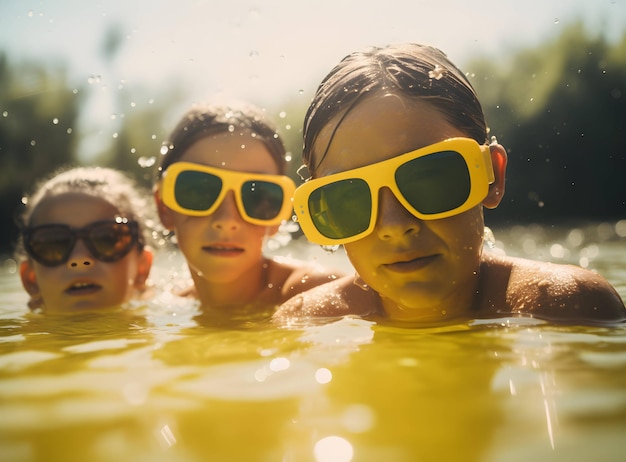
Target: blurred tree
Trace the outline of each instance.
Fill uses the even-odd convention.
[[[102,43],[101,52],[109,71],[115,90],[113,102],[117,124],[115,135],[109,146],[105,146],[97,156],[98,163],[129,172],[135,175],[138,181],[145,186],[150,186],[154,178],[154,166],[158,161],[161,144],[167,134],[163,121],[168,114],[171,107],[175,107],[180,99],[184,98],[184,91],[175,83],[161,87],[150,96],[150,90],[138,85],[133,85],[118,76],[114,63],[117,55],[122,49],[124,34],[120,25],[113,24],[107,29]]]
[[[611,45],[602,37],[590,37],[581,23],[566,26],[561,35],[535,49],[523,50],[510,56],[510,61],[500,59],[494,67],[493,60],[479,59],[467,66],[472,72],[474,84],[481,100],[491,131],[509,151],[509,169],[505,199],[492,217],[512,221],[545,221],[575,218],[608,219],[626,216],[626,76],[626,33],[619,44]]]
[[[73,161],[77,140],[77,135],[74,129],[78,116],[83,93],[81,88],[72,87],[68,85],[66,68],[61,65],[49,67],[27,62],[11,66],[6,54],[0,53],[0,137],[0,215],[3,224],[0,228],[0,251],[7,252],[16,240],[17,232],[14,222],[14,217],[24,192],[33,186],[33,183],[59,166]]]
[[[68,79],[66,66],[62,64],[51,66],[49,62],[28,62],[14,65],[5,54],[0,53],[0,151],[0,219],[4,225],[0,229],[0,254],[10,254],[16,241],[17,233],[14,218],[20,206],[22,196],[33,188],[35,182],[52,174],[57,168],[84,163],[78,155],[79,143],[86,134],[76,128],[87,96],[93,88],[72,86]],[[158,89],[158,98],[148,96],[149,90],[139,85],[133,86],[121,81],[115,85],[116,124],[116,136],[90,159],[89,163],[112,167],[131,172],[143,186],[149,186],[153,179],[152,164],[158,159],[161,141],[165,138],[163,119],[182,96],[182,90],[174,83]],[[122,44],[120,30],[113,26],[105,38],[103,53],[111,61]]]
[[[119,113],[122,123],[111,146],[99,156],[99,162],[132,173],[140,184],[149,187],[153,182],[162,142],[166,139],[171,127],[165,127],[164,119],[183,96],[182,90],[178,87],[173,85],[159,89],[157,98],[150,97],[147,90],[140,88],[121,91],[117,101],[124,109]]]

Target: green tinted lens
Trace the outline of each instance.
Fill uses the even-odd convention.
[[[440,213],[455,209],[463,204],[468,199],[470,192],[470,177],[468,168],[464,159],[460,154],[454,151],[442,151],[412,160],[399,167],[395,174],[395,180],[400,191],[406,200],[419,212],[426,215]]]
[[[190,210],[199,211],[204,211],[210,209],[215,202],[222,188],[222,182],[220,178],[205,172],[191,171],[183,171],[177,176],[174,188],[174,193],[176,200],[180,207]]]
[[[282,188],[279,184],[263,181],[247,181],[242,185],[241,194],[243,204],[246,214],[251,218],[263,220],[270,220],[275,218],[281,210],[284,199],[284,193]]]
[[[372,208],[372,200],[369,187],[365,181],[360,179],[347,179],[320,187],[311,194],[308,200],[308,204],[313,223],[321,234],[332,239],[340,239],[354,236],[363,232],[369,227]]]

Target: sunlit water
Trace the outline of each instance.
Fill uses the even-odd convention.
[[[108,313],[55,316],[30,315],[25,308],[27,299],[11,263],[6,261],[0,283],[0,461],[298,461],[329,462],[366,461],[623,461],[626,453],[626,327],[557,326],[530,319],[506,319],[471,322],[438,329],[408,329],[384,326],[353,318],[287,330],[263,324],[243,323],[214,327],[198,324],[196,304],[160,292],[147,306]],[[574,262],[602,272],[626,299],[626,222],[554,229],[519,227],[496,231],[497,246],[512,254],[553,261]],[[346,268],[342,253],[331,257],[314,247],[294,242],[279,252],[318,259],[323,263]],[[178,255],[160,255],[153,278],[158,287],[169,287],[170,279],[184,266]]]

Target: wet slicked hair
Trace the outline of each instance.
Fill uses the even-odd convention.
[[[286,170],[285,149],[283,142],[274,126],[267,118],[264,112],[259,108],[250,104],[228,106],[222,105],[195,105],[185,113],[164,144],[164,152],[161,156],[157,177],[160,178],[164,171],[172,164],[180,160],[184,153],[196,142],[205,137],[226,133],[240,134],[253,137],[264,144],[275,161],[280,174],[284,174]]]
[[[303,161],[312,175],[327,153],[334,134],[343,119],[361,99],[379,92],[387,92],[427,101],[431,106],[439,111],[453,125],[481,144],[487,141],[487,128],[482,108],[472,85],[460,69],[450,61],[444,53],[436,48],[420,44],[407,43],[378,47],[372,47],[349,54],[322,80],[305,116],[304,131]],[[337,119],[328,146],[314,146],[322,129],[333,119]],[[314,151],[320,154],[318,159],[313,158]]]

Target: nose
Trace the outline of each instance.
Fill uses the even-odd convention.
[[[238,209],[233,191],[228,191],[223,201],[222,202],[211,216],[212,223],[212,227],[216,229],[226,230],[234,230],[239,229],[242,219]]]
[[[75,270],[82,270],[89,269],[95,265],[95,259],[91,255],[87,248],[83,244],[82,240],[79,240],[75,245],[70,256],[67,262],[67,268]]]
[[[398,200],[389,188],[382,188],[379,192],[379,200],[378,215],[376,219],[376,232],[381,240],[398,239],[419,233],[422,226],[422,222],[408,211]]]

